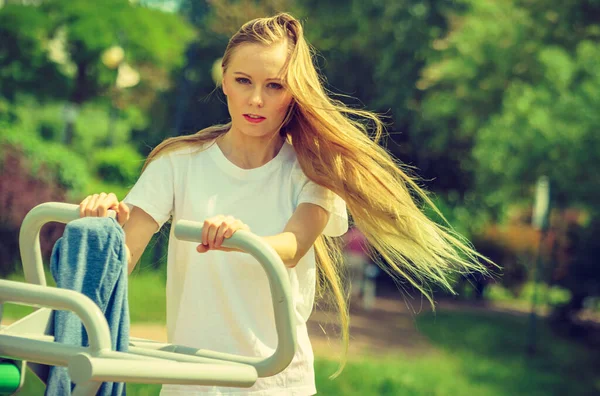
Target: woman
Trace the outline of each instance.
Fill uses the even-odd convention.
[[[471,248],[424,216],[412,196],[432,206],[425,194],[377,143],[383,129],[380,120],[371,112],[351,109],[327,97],[312,61],[312,51],[303,36],[302,24],[286,13],[269,18],[260,18],[246,23],[229,41],[222,62],[223,88],[232,122],[202,130],[193,135],[167,139],[153,150],[137,183],[121,203],[113,193],[88,196],[81,204],[81,216],[105,216],[108,209],[115,209],[125,231],[131,272],[151,238],[169,218],[204,221],[202,244],[194,249],[172,237],[169,242],[167,290],[167,322],[169,342],[193,347],[254,356],[270,356],[277,342],[267,279],[257,262],[247,254],[226,251],[220,244],[241,228],[263,237],[278,253],[287,267],[294,296],[298,342],[297,352],[289,367],[273,377],[259,379],[250,390],[209,387],[164,386],[162,394],[193,394],[315,395],[313,356],[306,325],[316,297],[330,297],[339,310],[344,346],[348,345],[348,310],[340,274],[342,270],[339,237],[348,230],[347,212],[385,262],[379,263],[387,273],[425,292],[429,280],[451,289],[446,277],[449,272],[485,271]],[[367,132],[367,122],[376,127],[372,139]]]

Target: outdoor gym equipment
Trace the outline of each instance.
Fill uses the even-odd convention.
[[[75,386],[73,396],[94,395],[103,382],[116,382],[228,386],[235,387],[250,387],[261,377],[271,376],[280,372],[288,366],[295,354],[296,336],[290,287],[284,264],[272,247],[251,232],[239,231],[223,242],[223,246],[240,249],[250,254],[259,261],[268,276],[274,311],[278,344],[273,354],[266,358],[249,357],[193,348],[138,338],[131,338],[128,353],[111,350],[109,327],[99,307],[86,296],[75,291],[46,286],[39,237],[41,226],[50,221],[66,223],[79,218],[79,205],[51,202],[38,205],[27,214],[20,229],[19,244],[26,282],[0,280],[0,395],[15,394],[23,385],[27,366],[46,384],[49,366],[66,366]],[[74,312],[81,320],[88,334],[89,346],[85,347],[56,343],[50,331],[53,310],[68,310]],[[202,223],[180,220],[173,225],[176,239],[201,243]],[[35,306],[37,310],[8,326],[2,326],[2,303]]]

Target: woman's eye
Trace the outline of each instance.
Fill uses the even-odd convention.
[[[276,83],[269,83],[268,86],[270,88],[278,90],[282,89],[284,87],[280,84]]]
[[[250,80],[246,78],[241,77],[237,77],[239,78],[236,78],[236,82],[240,83],[241,84],[249,84],[250,82]]]

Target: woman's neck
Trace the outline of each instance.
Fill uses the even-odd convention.
[[[232,128],[226,133],[218,138],[216,142],[227,159],[237,166],[243,169],[250,169],[257,168],[271,161],[279,152],[284,143],[285,139],[278,134],[262,137],[251,137],[237,132]]]

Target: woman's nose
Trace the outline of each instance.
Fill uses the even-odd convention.
[[[263,107],[264,104],[261,91],[259,87],[253,91],[250,102],[250,104],[259,107]]]

